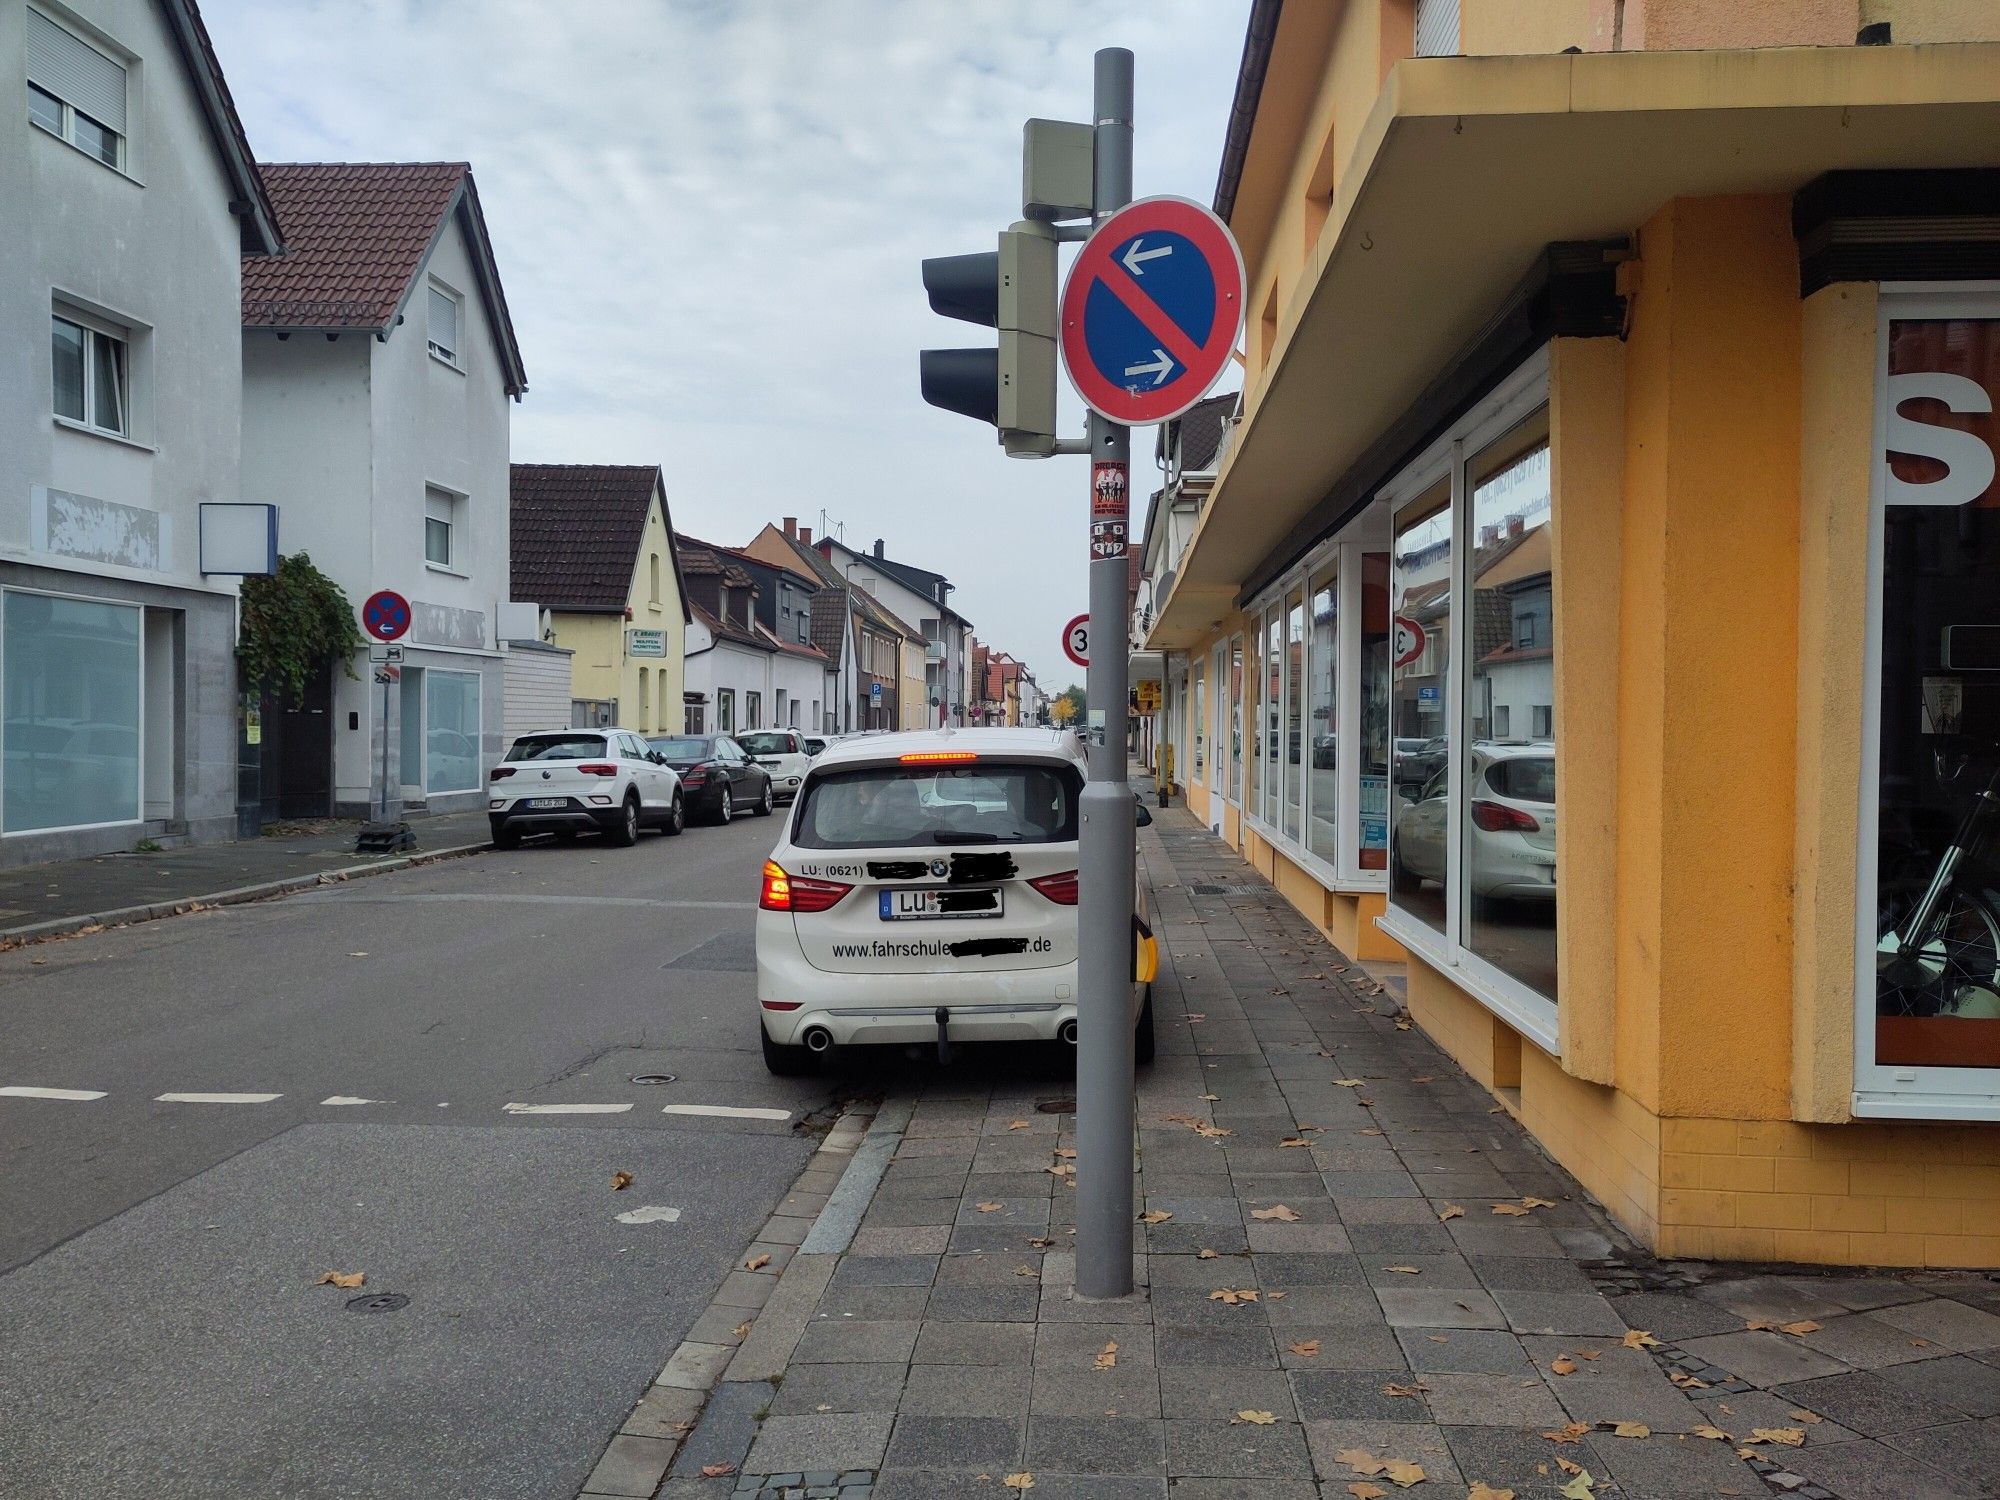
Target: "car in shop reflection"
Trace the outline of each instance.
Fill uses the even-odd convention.
[[[1426,738],[1398,738],[1395,742],[1395,778],[1399,795],[1411,801],[1421,800],[1421,794],[1435,776],[1444,770],[1447,764],[1449,746],[1445,736]]]
[[[1556,849],[1555,766],[1553,746],[1546,742],[1480,743],[1472,747],[1468,777],[1469,883],[1474,896],[1505,900],[1553,901],[1556,891]],[[1440,765],[1414,798],[1403,798],[1393,830],[1391,866],[1393,883],[1400,892],[1415,892],[1427,882],[1442,886],[1446,880],[1449,842],[1448,765]]]

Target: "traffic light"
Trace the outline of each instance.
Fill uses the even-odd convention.
[[[998,329],[998,348],[923,349],[920,354],[920,387],[925,402],[994,425],[1008,453],[1018,456],[1047,456],[1055,448],[1057,333],[1056,231],[1048,224],[1025,220],[1000,233],[996,251],[925,259],[921,274],[931,308],[942,315]]]

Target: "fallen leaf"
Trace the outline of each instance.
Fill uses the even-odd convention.
[[[1386,1133],[1377,1127],[1364,1127],[1359,1133],[1368,1136],[1382,1136]]]
[[[1002,1481],[1005,1486],[1016,1490],[1023,1491],[1033,1488],[1035,1484],[1033,1474],[1026,1472],[1020,1472],[1004,1476]]]
[[[1408,1488],[1424,1481],[1427,1477],[1426,1472],[1419,1463],[1403,1460],[1391,1460],[1384,1465],[1383,1474],[1399,1487]]]
[[[1425,1335],[1428,1341],[1442,1345],[1446,1345],[1450,1342],[1447,1336],[1439,1334]]]
[[[1651,1428],[1644,1423],[1629,1421],[1617,1421],[1612,1424],[1613,1434],[1621,1438],[1634,1439],[1642,1439],[1651,1436]]]
[[[1799,1447],[1804,1444],[1805,1434],[1802,1428],[1789,1427],[1785,1428],[1754,1428],[1749,1442],[1768,1443],[1790,1447]]]
[[[1202,1100],[1210,1102],[1219,1102],[1221,1097],[1213,1094],[1204,1094],[1199,1096]]]
[[[1807,1425],[1818,1425],[1824,1420],[1820,1415],[1801,1409],[1788,1409],[1787,1415],[1796,1420]]]
[[[1099,1370],[1108,1370],[1116,1367],[1117,1361],[1118,1343],[1111,1339],[1093,1359],[1093,1368]]]
[[[769,1253],[761,1253],[746,1260],[743,1264],[744,1269],[750,1271],[756,1271],[769,1264],[771,1259]]]
[[[1380,1500],[1389,1493],[1381,1487],[1362,1481],[1350,1482],[1346,1487],[1347,1492],[1357,1500]]]
[[[1594,1481],[1588,1471],[1581,1471],[1570,1482],[1560,1487],[1558,1494],[1565,1500],[1591,1500],[1595,1487]]]
[[[1009,1131],[1028,1129],[1032,1122],[1022,1119],[1010,1121],[1007,1127]]]
[[[1288,1352],[1296,1356],[1308,1358],[1318,1356],[1321,1351],[1321,1339],[1314,1338],[1294,1341],[1286,1347]]]
[[[634,1180],[633,1175],[629,1172],[621,1170],[613,1173],[611,1180],[611,1186],[613,1191],[622,1191],[629,1187]]]
[[[1475,1481],[1468,1490],[1466,1500],[1514,1500],[1515,1492],[1512,1488],[1495,1489],[1480,1481]]]
[[[977,1211],[981,1213],[989,1213],[1001,1210],[1004,1205],[995,1201],[981,1201],[976,1204]]]
[[[1711,1425],[1703,1424],[1692,1429],[1694,1435],[1705,1439],[1723,1441],[1733,1441],[1732,1435],[1721,1429]]]
[[[732,1333],[736,1338],[741,1339],[747,1336],[753,1325],[749,1320],[735,1326]]]
[[[1412,1077],[1412,1082],[1419,1084],[1428,1084],[1434,1081],[1434,1075],[1422,1075]]]
[[[1274,1290],[1265,1293],[1266,1300],[1274,1301],[1283,1299],[1288,1296],[1288,1292],[1281,1290]]]
[[[1447,1221],[1464,1216],[1464,1209],[1459,1205],[1447,1203],[1444,1208],[1438,1211],[1438,1217],[1440,1221]]]
[[[1218,1138],[1233,1135],[1233,1130],[1219,1127],[1206,1123],[1198,1123],[1193,1128],[1198,1135],[1208,1138]]]
[[[1557,1456],[1555,1461],[1559,1469],[1566,1474],[1575,1475],[1585,1472],[1580,1464],[1565,1457]]]
[[[1492,1206],[1491,1213],[1495,1215],[1514,1216],[1525,1216],[1530,1212],[1527,1208],[1511,1203],[1500,1203]]]
[[[1055,1242],[1052,1238],[1042,1237],[1028,1239],[1027,1243],[1031,1248],[1042,1249],[1050,1248]]]
[[[1394,1028],[1400,1031],[1407,1031],[1411,1029],[1412,1025],[1411,1020],[1400,1018],[1394,1021]]]
[[[1242,1289],[1220,1288],[1210,1292],[1208,1300],[1222,1301],[1225,1305],[1233,1306],[1246,1303],[1256,1303],[1259,1299],[1259,1293],[1253,1289]]]
[[[1197,1023],[1205,1021],[1206,1017],[1205,1013],[1188,1013],[1185,1018],[1189,1023]]]
[[[1779,1331],[1802,1338],[1806,1335],[1820,1330],[1822,1326],[1819,1322],[1808,1319],[1786,1323],[1779,1326]]]
[[[1309,1147],[1312,1142],[1302,1137],[1294,1136],[1282,1139],[1279,1143],[1279,1148],[1296,1148]]]
[[[1386,1461],[1378,1458],[1367,1449],[1349,1448],[1336,1452],[1336,1461],[1346,1465],[1355,1472],[1368,1477],[1374,1477],[1383,1473],[1386,1467]]]
[[[370,955],[365,951],[356,951],[348,953],[348,956],[358,958],[364,958]]]
[[[1173,1218],[1173,1212],[1162,1210],[1150,1210],[1139,1215],[1139,1222],[1150,1225],[1163,1223]]]
[[[700,1472],[701,1476],[709,1478],[724,1477],[736,1472],[737,1465],[732,1462],[720,1462],[701,1466]]]
[[[815,1411],[823,1413],[831,1411],[832,1407],[830,1403],[820,1403],[815,1405]]]
[[[1521,1200],[1523,1206],[1531,1209],[1552,1207],[1556,1206],[1553,1201],[1531,1195],[1526,1195]]]
[[[1058,1158],[1067,1160],[1072,1159],[1076,1156],[1076,1152],[1074,1148],[1062,1147],[1058,1147],[1054,1153]]]
[[[1287,1205],[1279,1204],[1267,1209],[1253,1209],[1250,1214],[1253,1219],[1264,1221],[1297,1222],[1302,1216]]]
[[[1420,1382],[1406,1385],[1390,1382],[1383,1387],[1382,1394],[1395,1398],[1414,1398],[1427,1388]]]
[[[1341,1078],[1332,1080],[1334,1086],[1349,1088],[1361,1088],[1366,1086],[1365,1080],[1356,1078]]]
[[[1219,1253],[1211,1248],[1202,1248],[1197,1253],[1197,1259],[1204,1260],[1208,1260],[1219,1258]]]
[[[1745,1324],[1746,1331],[1776,1331],[1778,1326],[1775,1321],[1766,1319],[1746,1319]]]
[[[1566,1377],[1574,1373],[1578,1367],[1576,1361],[1567,1355],[1560,1355],[1551,1361],[1549,1368],[1556,1375]]]
[[[344,1289],[354,1289],[363,1286],[365,1282],[365,1272],[345,1273],[329,1271],[320,1278],[315,1285],[330,1285]]]
[[[1624,1334],[1621,1341],[1624,1347],[1635,1349],[1658,1347],[1660,1342],[1649,1331],[1631,1329]]]
[[[1685,1390],[1708,1389],[1708,1383],[1683,1370],[1674,1370],[1669,1372],[1669,1380],[1678,1387]]]
[[[1414,1275],[1421,1275],[1420,1268],[1406,1265],[1393,1265],[1382,1268],[1387,1272]]]
[[[1576,1357],[1584,1360],[1594,1362],[1601,1358],[1601,1351],[1585,1349],[1574,1350]]]
[[[1236,1415],[1240,1421],[1255,1425],[1272,1425],[1275,1421],[1275,1416],[1271,1411],[1247,1410],[1238,1411]]]

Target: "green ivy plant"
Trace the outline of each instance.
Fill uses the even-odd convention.
[[[302,552],[281,558],[276,574],[245,578],[242,583],[238,658],[243,683],[286,697],[294,708],[303,704],[306,685],[319,666],[330,660],[339,662],[347,677],[358,680],[352,659],[364,642],[352,605],[341,588],[312,564],[307,554]]]

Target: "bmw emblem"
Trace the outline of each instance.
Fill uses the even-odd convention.
[[[935,858],[930,861],[929,868],[930,874],[936,878],[943,878],[948,874],[949,868],[947,861],[941,858]]]

